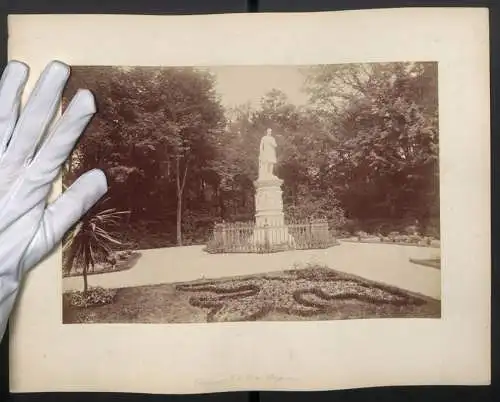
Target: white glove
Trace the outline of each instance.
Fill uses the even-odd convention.
[[[3,337],[23,276],[57,245],[63,236],[107,191],[107,182],[102,170],[92,170],[83,175],[51,205],[47,206],[47,200],[52,184],[89,121],[96,111],[92,93],[87,90],[79,90],[62,116],[53,127],[49,127],[58,110],[63,90],[69,75],[69,67],[55,60],[46,67],[36,85],[23,111],[19,113],[22,93],[28,76],[28,66],[13,60],[7,66],[0,82],[0,339]]]

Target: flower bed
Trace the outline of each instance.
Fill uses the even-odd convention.
[[[70,306],[80,308],[85,308],[95,306],[100,306],[113,303],[115,297],[117,293],[117,289],[105,289],[101,287],[90,287],[87,292],[80,291],[76,291],[65,293],[64,296],[67,297]]]
[[[391,306],[395,308],[417,308],[427,303],[426,298],[411,294],[402,290],[339,273],[328,268],[316,267],[305,269],[293,270],[274,275],[264,275],[247,278],[205,281],[198,283],[176,285],[176,291],[195,293],[189,299],[190,305],[207,310],[207,322],[234,321],[251,321],[261,319],[271,312],[283,313],[291,316],[310,317],[330,313],[338,308],[340,304],[352,302],[365,303],[375,306]]]
[[[63,294],[63,323],[193,323],[249,321],[298,321],[377,318],[439,318],[441,314],[441,301],[424,296],[315,265],[308,268],[265,274],[187,282],[174,284],[169,283],[123,288],[113,290],[93,289],[85,299],[80,291]]]
[[[112,256],[105,261],[95,264],[94,270],[88,270],[86,275],[92,275],[123,271],[132,268],[141,255],[139,252],[130,250],[116,251]],[[82,276],[83,272],[83,265],[76,265],[69,273],[63,269],[63,277],[67,277]]]
[[[438,248],[440,247],[440,240],[429,236],[421,236],[417,234],[407,235],[394,232],[387,236],[379,235],[370,235],[360,231],[356,236],[343,237],[342,241],[346,242],[367,243],[390,244],[401,245]]]

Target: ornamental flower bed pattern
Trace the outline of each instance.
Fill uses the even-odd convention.
[[[277,314],[300,317],[327,316],[346,308],[354,303],[370,305],[372,311],[379,310],[384,317],[382,310],[389,305],[392,311],[404,314],[408,310],[416,311],[429,304],[429,299],[418,295],[413,295],[402,290],[339,273],[328,268],[315,267],[306,269],[286,271],[275,275],[271,274],[247,278],[205,281],[193,284],[180,284],[175,287],[177,291],[194,293],[189,299],[190,305],[206,310],[208,322],[237,321],[250,321],[261,320],[270,315]],[[351,318],[341,314],[341,318]]]

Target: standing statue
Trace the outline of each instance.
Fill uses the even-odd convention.
[[[274,178],[276,177],[273,172],[274,166],[277,162],[276,153],[277,144],[274,137],[272,135],[272,129],[268,127],[266,135],[263,136],[260,143],[259,166],[259,179],[264,178]]]

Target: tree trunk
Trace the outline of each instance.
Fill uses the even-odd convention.
[[[177,244],[178,246],[182,246],[182,229],[181,231],[182,223],[182,199],[181,195],[178,195],[177,200],[177,224],[176,222],[177,228]]]
[[[84,284],[84,291],[83,289],[84,294],[87,294],[88,290],[88,278],[87,276],[88,268],[87,264],[84,264],[82,273]]]
[[[218,198],[220,214],[220,217],[223,221],[224,219],[226,214],[225,213],[225,205],[224,200],[223,191],[219,186],[218,193]]]
[[[182,198],[185,185],[188,167],[187,161],[185,165],[182,180],[180,176],[181,175],[180,168],[180,155],[176,159],[176,174],[177,196],[177,220],[176,224],[177,230],[176,229],[177,235],[177,245],[182,247]]]

